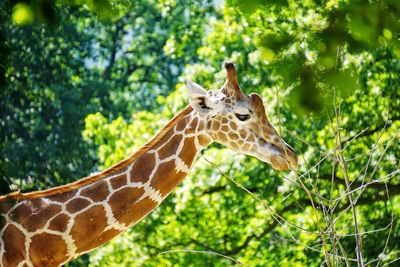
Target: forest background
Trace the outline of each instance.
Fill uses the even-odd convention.
[[[47,188],[67,183],[108,167],[135,151],[187,103],[185,83],[189,78],[209,89],[218,89],[224,82],[223,60],[230,59],[236,63],[241,86],[246,93],[257,92],[263,96],[269,118],[285,140],[295,148],[299,156],[298,171],[278,172],[255,158],[239,155],[217,144],[212,145],[201,154],[189,176],[150,216],[116,239],[69,264],[75,266],[369,266],[399,265],[400,256],[400,159],[399,133],[400,122],[400,2],[395,0],[368,1],[346,0],[263,1],[259,0],[196,1],[192,0],[97,0],[4,0],[0,7],[0,195],[16,190],[25,192]]]

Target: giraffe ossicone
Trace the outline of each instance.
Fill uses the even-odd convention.
[[[284,170],[297,167],[297,157],[294,151],[278,134],[267,118],[261,97],[256,94],[245,95],[239,87],[234,64],[229,62],[224,64],[227,74],[226,82],[219,90],[207,91],[193,81],[188,81],[188,89],[189,105],[174,117],[167,125],[139,150],[122,161],[100,173],[82,179],[70,184],[45,190],[23,194],[18,192],[0,197],[0,266],[59,266],[101,245],[132,226],[156,208],[163,200],[181,181],[188,173],[199,152],[212,142],[218,142],[238,152],[254,156],[268,163],[276,170]]]

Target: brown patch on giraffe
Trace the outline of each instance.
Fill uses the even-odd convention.
[[[252,144],[250,148],[250,151],[256,152],[257,150],[257,146],[254,144]]]
[[[154,153],[146,153],[138,159],[135,162],[132,168],[131,173],[131,182],[145,182],[148,180],[149,176],[153,169],[156,161]]]
[[[188,118],[184,118],[182,119],[176,124],[176,128],[174,128],[178,131],[183,131],[181,130],[185,129],[186,126],[188,122]],[[172,130],[171,132],[173,132]]]
[[[274,130],[270,127],[268,127],[264,126],[262,129],[262,130],[264,133],[265,134],[269,135],[273,135],[275,134]]]
[[[29,206],[25,203],[21,204],[9,214],[9,218],[13,221],[18,222],[16,223],[22,224],[27,217],[31,214],[31,210]]]
[[[242,139],[239,139],[237,142],[239,146],[242,146],[244,142]]]
[[[207,137],[203,135],[199,135],[201,136],[198,136],[198,141],[201,146],[205,147],[207,145],[211,142],[210,138]]]
[[[66,210],[71,213],[75,213],[81,210],[90,205],[90,202],[86,199],[81,198],[77,198],[72,200],[66,205]]]
[[[182,161],[185,162],[186,165],[190,167],[192,164],[196,155],[196,150],[194,137],[189,137],[191,138],[185,138],[182,151],[180,152],[179,156]],[[172,168],[175,169],[175,167]]]
[[[233,130],[237,130],[238,127],[236,123],[232,122],[231,121],[230,126]]]
[[[114,193],[113,194],[110,198],[109,202],[108,202],[111,207],[113,213],[117,219],[123,213],[125,213],[128,208],[132,205],[144,194],[145,190],[142,188],[124,188]]]
[[[218,136],[218,139],[220,142],[224,142],[224,144],[227,140],[227,138],[226,134],[222,133],[224,132],[219,132],[217,136]]]
[[[6,225],[6,217],[1,215],[0,216],[0,233]]]
[[[207,129],[211,129],[212,123],[212,121],[210,120],[208,121],[207,122]]]
[[[246,144],[243,145],[242,149],[245,151],[249,151],[250,147],[250,145],[246,143]]]
[[[118,235],[118,234],[122,232],[114,229],[110,229],[103,232],[88,246],[87,245],[87,250],[84,251],[87,252],[97,247],[98,247]],[[82,250],[81,252],[83,252]]]
[[[15,205],[15,201],[9,201],[5,202],[0,202],[0,214],[5,214]]]
[[[241,130],[239,133],[241,138],[244,139],[247,137],[247,132],[245,130]]]
[[[61,207],[57,205],[51,205],[36,211],[32,210],[30,216],[26,217],[22,225],[27,231],[32,232],[33,232],[43,227],[51,217],[55,216],[57,213],[61,212]]]
[[[152,180],[151,185],[154,189],[159,190],[162,196],[165,196],[175,188],[179,183],[186,175],[186,173],[182,172],[177,172],[175,168],[176,166],[174,161],[170,161],[168,162],[162,163],[158,168],[156,173],[154,175]],[[189,166],[191,165],[186,162],[185,163]],[[182,156],[181,159],[183,160]]]
[[[79,214],[75,217],[75,221],[70,233],[72,238],[75,240],[75,244],[77,248],[77,253],[78,253],[90,250],[93,247],[96,240],[102,233],[107,226],[107,220],[106,213],[102,205],[96,205],[85,211]],[[87,236],[90,235],[90,238]]]
[[[113,189],[117,189],[127,184],[127,176],[124,172],[124,174],[119,175],[110,179],[110,182]]]
[[[239,148],[239,147],[236,142],[231,142],[229,143],[231,147],[232,148],[238,150]]]
[[[198,123],[198,118],[196,117],[194,117],[191,122],[190,125],[193,127],[191,128],[196,128]]]
[[[219,121],[213,121],[212,126],[212,130],[218,131],[217,130],[219,129],[220,125]]]
[[[47,202],[40,199],[32,199],[34,200],[29,200],[19,205],[16,209],[11,212],[9,216],[11,220],[26,227],[28,231],[33,231],[42,225],[44,225],[49,218],[53,216],[57,213],[61,211],[61,207],[54,205],[48,205]]]
[[[178,134],[171,138],[162,148],[158,150],[159,156],[159,157],[161,160],[175,154],[177,149],[180,144],[183,137],[181,134]]]
[[[175,133],[175,132],[172,128],[170,131],[165,134],[166,135],[162,137],[157,144],[154,145],[156,145],[160,143],[164,143],[172,137]]]
[[[255,142],[255,138],[253,134],[250,134],[248,140],[250,142]]]
[[[224,124],[223,126],[222,124],[221,130],[227,133],[227,131],[228,133],[230,129],[229,129],[228,125]]]
[[[228,135],[231,140],[238,140],[239,138],[239,137],[236,133],[232,132],[231,131]]]
[[[66,231],[68,222],[69,220],[69,216],[65,214],[60,214],[51,220],[48,229],[56,231],[62,232]]]
[[[64,262],[68,259],[68,251],[67,246],[65,242],[62,237],[57,235],[46,233],[42,233],[32,237],[29,250],[30,258],[34,266],[58,266]]]
[[[204,123],[200,121],[199,125],[198,126],[198,131],[202,131],[204,128]]]
[[[26,255],[25,250],[25,236],[16,226],[12,225],[8,225],[3,234],[2,238],[4,242],[4,249],[5,251],[2,258],[1,266],[16,266],[22,261],[23,261]]]
[[[141,219],[154,209],[157,205],[157,203],[149,198],[150,197],[146,197],[140,201],[135,203],[135,204],[130,206],[126,209],[124,213],[118,215],[118,221],[127,225],[131,225],[138,222]]]
[[[63,203],[67,201],[72,197],[75,195],[76,191],[68,191],[70,192],[66,192],[59,194],[54,195],[47,197],[49,200],[58,202]]]
[[[102,201],[108,197],[109,192],[107,184],[105,181],[100,181],[98,182],[97,182],[92,185],[81,191],[81,195],[89,198],[95,202],[99,202]]]
[[[222,123],[225,124],[229,123],[228,122],[228,119],[225,117],[222,118]]]

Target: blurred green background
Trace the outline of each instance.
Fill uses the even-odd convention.
[[[112,165],[137,149],[187,103],[185,81],[190,78],[209,89],[218,89],[223,83],[225,74],[220,65],[226,58],[236,62],[240,85],[246,93],[257,92],[263,96],[269,118],[284,138],[299,154],[299,172],[277,172],[254,158],[238,155],[218,145],[212,145],[203,152],[189,176],[153,213],[127,232],[98,249],[72,262],[70,266],[240,266],[233,258],[249,266],[355,266],[355,233],[361,233],[364,264],[371,266],[399,265],[400,253],[400,171],[400,150],[399,139],[400,115],[400,2],[396,0],[367,1],[345,0],[264,1],[258,0],[137,0],[33,0],[21,1],[3,0],[0,7],[0,194],[20,189],[25,192],[47,188],[71,182]],[[347,196],[349,189],[356,202],[357,232]],[[208,253],[178,252],[172,250],[210,251],[228,256],[232,259]],[[233,183],[232,179],[247,188],[248,192]],[[341,165],[340,155],[344,156],[346,168]],[[346,187],[345,175],[352,184]]]

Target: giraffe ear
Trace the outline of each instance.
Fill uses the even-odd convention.
[[[207,92],[203,87],[196,83],[190,80],[187,81],[189,103],[193,108],[193,109],[200,113],[204,114],[209,112],[212,108],[210,105],[209,101],[207,101]]]

